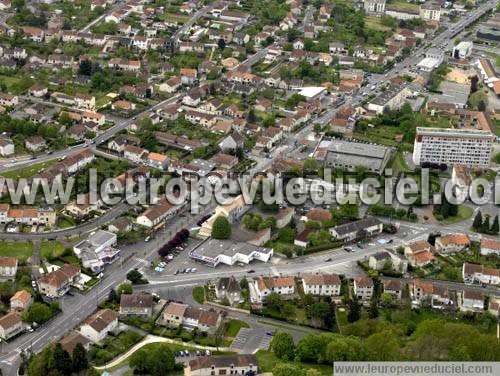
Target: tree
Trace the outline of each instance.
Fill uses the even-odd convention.
[[[272,310],[280,310],[283,304],[283,300],[281,296],[277,293],[273,292],[268,295],[265,300],[267,307]]]
[[[52,317],[53,313],[49,306],[43,303],[36,302],[28,309],[30,310],[22,312],[22,317],[24,321],[32,323],[35,322],[40,323],[38,324],[44,323]]]
[[[304,369],[294,365],[290,363],[279,363],[274,367],[272,372],[273,376],[306,376],[306,373]]]
[[[379,333],[375,333],[367,338],[364,344],[366,353],[367,360],[380,361],[396,361],[399,357],[399,350],[400,346],[396,337],[392,331],[386,330]]]
[[[133,292],[133,288],[131,284],[127,283],[123,283],[118,287],[117,291],[118,295],[127,294],[132,294]]]
[[[218,44],[218,48],[222,51],[224,50],[226,46],[226,41],[225,43],[224,39],[220,38],[217,43]]]
[[[481,232],[486,233],[488,233],[490,229],[490,215],[486,214],[483,222],[481,228]]]
[[[356,297],[352,298],[354,299],[349,300],[348,305],[348,314],[347,316],[348,322],[352,323],[357,321],[360,319],[361,313],[361,307]]]
[[[126,278],[133,284],[140,284],[144,282],[143,279],[143,275],[136,269],[132,269],[127,273]]]
[[[482,215],[481,211],[478,211],[473,221],[473,222],[472,226],[474,230],[479,231],[481,228],[483,222]]]
[[[73,351],[72,356],[72,365],[73,371],[78,373],[79,372],[87,369],[88,367],[88,363],[87,354],[85,349],[81,343],[77,343]]]
[[[311,315],[312,317],[322,321],[323,325],[324,324],[327,318],[331,313],[329,304],[325,302],[315,302],[311,307]]]
[[[86,59],[85,59],[81,61],[79,65],[79,73],[80,75],[91,76],[92,72],[92,64],[90,60]]]
[[[215,220],[213,224],[211,237],[215,239],[229,239],[231,236],[231,226],[227,218],[223,216],[219,215]]]
[[[374,319],[378,317],[379,316],[378,305],[378,300],[374,295],[371,300],[369,309],[368,314],[370,319]]]
[[[165,344],[160,344],[159,346],[155,347],[153,351],[149,352],[147,358],[147,367],[148,373],[154,376],[161,376],[169,374],[169,371],[173,370],[175,366],[175,358],[169,346]]]
[[[70,375],[72,371],[72,363],[71,358],[68,352],[63,349],[61,344],[57,343],[54,349],[53,354],[53,368],[57,370],[62,375]]]
[[[499,218],[498,213],[495,217],[491,227],[490,232],[493,234],[498,234],[500,230],[499,222]]]
[[[282,332],[278,332],[274,334],[274,335],[272,340],[270,344],[271,351],[273,351],[277,358],[287,361],[293,360],[295,356],[295,346],[292,335],[288,333]]]
[[[129,361],[129,366],[135,371],[133,372],[142,373],[146,373],[148,364],[148,353],[147,351],[143,349],[139,349],[131,355]]]

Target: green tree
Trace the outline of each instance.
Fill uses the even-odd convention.
[[[133,292],[133,288],[131,284],[129,283],[123,283],[119,285],[117,291],[118,295],[127,294],[132,294]]]
[[[287,361],[293,360],[295,356],[295,346],[292,335],[288,333],[282,332],[278,332],[274,334],[274,335],[272,340],[270,344],[270,348],[278,358]]]
[[[495,217],[491,227],[490,232],[493,234],[498,234],[500,230],[499,222],[499,218],[498,213]]]
[[[88,367],[88,363],[87,354],[85,349],[81,343],[77,343],[73,351],[72,356],[72,367],[74,372],[80,372],[87,369]]]
[[[39,324],[46,322],[52,317],[53,313],[49,306],[43,303],[36,302],[31,305],[28,311],[23,311],[22,316],[23,320],[31,323],[36,322]]]
[[[219,215],[215,220],[213,224],[211,237],[215,239],[229,239],[231,236],[231,226],[227,218],[223,216]]]
[[[168,345],[164,344],[160,344],[148,353],[147,360],[147,365],[148,373],[154,376],[161,376],[169,374],[173,370],[175,366],[175,358],[173,353]]]
[[[71,358],[68,352],[63,349],[61,343],[56,343],[53,353],[53,368],[57,370],[62,375],[70,375],[72,372],[72,363]]]
[[[148,369],[148,352],[144,349],[142,348],[133,353],[130,357],[129,361],[129,365],[135,372],[140,373],[145,373]]]
[[[399,359],[400,352],[399,350],[400,346],[398,342],[397,338],[392,331],[386,330],[379,333],[375,333],[367,338],[364,344],[367,359],[375,361],[394,361]]]
[[[355,298],[349,300],[348,303],[348,314],[347,316],[348,322],[352,323],[357,321],[360,319],[361,315],[361,307],[356,297],[353,297]]]
[[[474,218],[472,226],[476,231],[479,231],[481,229],[483,221],[482,216],[482,215],[481,211],[478,211]]]
[[[368,312],[369,317],[370,319],[374,319],[378,317],[379,316],[378,305],[378,300],[374,295],[371,300],[370,305]]]
[[[490,230],[490,215],[486,214],[485,217],[481,227],[481,232],[486,233],[488,233]]]
[[[271,293],[266,297],[265,302],[268,308],[272,310],[275,310],[280,311],[281,308],[283,304],[283,300],[281,296],[277,293],[273,292],[274,293]]]
[[[126,278],[133,284],[139,284],[143,282],[143,275],[136,269],[132,269],[127,273]]]
[[[272,372],[273,376],[306,376],[306,373],[304,369],[290,363],[279,363],[274,367]]]

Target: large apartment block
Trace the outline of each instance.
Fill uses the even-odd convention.
[[[482,130],[472,129],[452,129],[424,128],[418,127],[414,143],[413,160],[416,165],[421,165],[425,163],[453,165],[460,164],[470,167],[488,167],[491,157],[491,153],[494,137],[491,132]]]

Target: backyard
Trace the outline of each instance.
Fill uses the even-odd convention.
[[[34,248],[32,242],[24,241],[8,241],[4,240],[0,242],[0,257],[16,257],[19,262],[25,262],[28,258],[32,256]]]

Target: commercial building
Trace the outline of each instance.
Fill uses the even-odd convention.
[[[103,230],[99,230],[92,234],[85,240],[80,242],[73,247],[73,250],[76,256],[82,260],[82,265],[86,268],[90,269],[94,272],[101,272],[105,264],[112,264],[120,255],[120,250],[115,247],[117,243],[117,235],[111,232]]]
[[[210,266],[215,267],[219,264],[233,265],[237,263],[249,264],[252,260],[257,260],[265,262],[269,261],[273,254],[273,250],[269,248],[259,247],[246,243],[239,243],[228,240],[223,240],[209,239],[196,248],[191,251],[189,255],[192,259],[208,264]]]
[[[415,138],[413,154],[413,161],[416,165],[429,164],[437,164],[452,165],[459,164],[471,167],[488,167],[490,162],[492,146],[494,141],[494,137],[490,131],[474,129],[451,129],[427,128],[417,127],[417,133]]]
[[[327,167],[338,168],[349,171],[354,171],[359,166],[366,168],[366,170],[374,173],[381,174],[383,171],[390,157],[390,148],[383,146],[335,139],[330,142],[327,148],[327,153],[325,163]]]
[[[452,56],[453,58],[458,59],[464,59],[470,56],[472,52],[473,46],[473,42],[469,41],[463,41],[453,47]]]
[[[367,106],[368,110],[376,112],[378,114],[382,114],[385,108],[389,109],[394,110],[400,109],[403,104],[404,104],[406,99],[412,96],[412,92],[407,85],[399,86],[395,85],[390,87],[385,91],[380,94],[370,102],[369,102]]]

